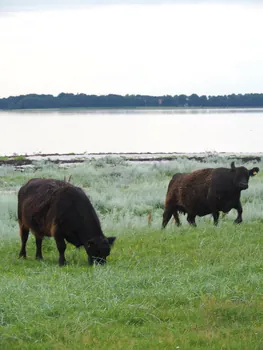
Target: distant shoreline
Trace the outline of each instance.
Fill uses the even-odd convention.
[[[152,106],[131,107],[127,106],[115,107],[61,107],[55,108],[51,107],[43,108],[27,108],[1,109],[0,107],[0,112],[28,112],[33,111],[31,112],[42,111],[79,111],[84,110],[91,111],[102,110],[100,111],[113,110],[143,110],[141,111],[150,110],[180,110],[184,111],[189,110],[203,110],[201,111],[210,110],[237,110],[241,111],[252,110],[263,110],[263,104],[262,107],[244,106],[236,107],[222,106],[218,107],[216,106],[206,107],[208,106],[201,107],[193,106],[189,107],[185,106],[186,107],[172,106],[156,106],[150,107]]]
[[[221,157],[230,160],[236,160],[243,164],[250,162],[255,162],[257,163],[263,160],[263,153],[237,153],[225,152],[213,153],[205,152],[193,153],[157,152],[153,153],[149,152],[135,153],[137,152],[128,152],[126,153],[65,153],[61,154],[57,153],[48,153],[44,154],[40,153],[27,155],[20,155],[4,156],[0,157],[0,166],[5,165],[13,166],[19,169],[28,166],[34,166],[34,164],[43,161],[47,163],[60,165],[65,164],[71,165],[75,164],[79,164],[96,159],[105,158],[111,158],[112,165],[115,163],[114,159],[120,158],[121,160],[129,162],[145,163],[156,162],[164,162],[182,159],[193,160],[202,163],[208,162],[210,159],[211,161],[216,157]]]
[[[48,109],[88,108],[176,108],[263,108],[263,93],[233,94],[212,96],[192,94],[188,96],[183,94],[177,95],[161,95],[157,96],[145,95],[120,95],[116,94],[100,95],[87,95],[83,93],[75,94],[63,92],[56,96],[49,94],[29,94],[17,96],[10,96],[6,98],[0,98],[0,110]]]

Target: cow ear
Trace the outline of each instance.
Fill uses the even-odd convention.
[[[259,172],[259,168],[258,167],[254,167],[254,168],[249,170],[249,176],[254,176]]]
[[[235,171],[236,167],[235,169],[235,162],[233,162],[235,161],[231,162],[231,171]]]
[[[107,239],[111,248],[112,244],[113,245],[116,239],[116,237],[107,237]]]

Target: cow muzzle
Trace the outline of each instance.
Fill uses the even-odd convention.
[[[93,256],[93,261],[95,265],[104,265],[106,262],[106,258],[94,257]]]

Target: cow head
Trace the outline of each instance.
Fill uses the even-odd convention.
[[[94,262],[102,265],[106,263],[106,257],[110,255],[110,251],[113,244],[116,239],[116,237],[98,237],[100,238],[96,238],[89,240],[85,246],[88,256],[89,265],[93,265]]]
[[[255,167],[249,170],[247,168],[243,167],[235,167],[235,163],[233,161],[231,164],[231,172],[233,172],[234,178],[234,184],[238,189],[243,190],[247,189],[248,187],[249,178],[252,176],[254,176],[259,172],[259,168],[257,167]]]

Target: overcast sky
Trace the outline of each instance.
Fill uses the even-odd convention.
[[[61,92],[96,94],[148,94],[153,95],[174,94],[227,94],[232,93],[263,92],[263,8],[262,1],[191,1],[125,0],[127,1],[62,0],[58,1],[24,0],[23,5],[17,0],[0,0],[0,41],[1,45],[0,64],[0,97],[30,93],[50,93],[56,95]]]

